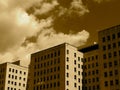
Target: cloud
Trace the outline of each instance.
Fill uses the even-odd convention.
[[[77,46],[84,45],[87,40],[89,36],[89,33],[88,32],[84,30],[75,34],[69,33],[70,34],[65,34],[61,32],[60,33],[56,33],[56,31],[51,28],[51,29],[46,30],[42,32],[41,33],[38,38],[37,41],[37,45],[38,45],[40,49],[47,48],[51,47],[49,46],[53,46],[66,42],[72,44],[77,47]]]
[[[32,14],[29,15],[26,11],[26,9],[36,5],[39,1],[41,7],[38,12],[42,12],[38,14],[42,14],[47,13],[52,10],[55,9],[56,6],[59,6],[59,2],[58,4],[57,0],[53,0],[52,2],[44,2],[44,0],[36,0],[32,1],[26,0],[11,0],[13,1],[7,0],[1,0],[0,3],[0,13],[1,11],[0,18],[0,36],[1,40],[0,45],[0,60],[1,64],[3,62],[9,61],[9,62],[21,59],[24,65],[29,64],[30,58],[30,54],[42,49],[65,42],[69,42],[68,43],[77,45],[77,46],[85,44],[89,36],[89,34],[88,32],[84,30],[76,33],[74,35],[73,33],[65,34],[62,32],[57,33],[53,26],[54,26],[54,22],[55,18],[53,16],[55,15],[49,15],[46,19],[42,18],[39,20]],[[80,8],[76,1],[73,1],[69,10],[73,10],[74,9],[79,12],[79,9],[81,12],[81,6]],[[31,37],[35,37],[35,42],[29,41],[29,37],[30,39]],[[80,13],[78,14],[82,14],[84,13]],[[19,5],[18,3],[19,1]]]
[[[98,3],[104,2],[108,2],[112,0],[93,0]]]
[[[35,16],[37,14],[43,14],[47,13],[52,10],[58,5],[59,5],[57,1],[58,0],[52,0],[52,2],[45,2],[42,4],[41,4],[40,8],[35,9],[35,14],[34,12]]]

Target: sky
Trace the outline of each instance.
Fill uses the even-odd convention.
[[[67,42],[77,47],[85,45],[90,45],[97,41],[97,35],[98,31],[102,30],[109,27],[120,24],[120,0],[0,0],[0,36],[1,40],[0,45],[0,63],[16,61],[17,60],[22,60],[22,64],[24,65],[28,65],[30,61],[30,54],[62,43]]]

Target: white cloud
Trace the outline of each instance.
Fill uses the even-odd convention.
[[[28,15],[24,9],[34,4],[39,1],[40,2],[44,1],[42,0],[36,0],[32,1],[26,0],[11,0],[13,1],[7,0],[1,0],[0,3],[0,13],[1,11],[0,18],[0,36],[1,40],[0,45],[0,62],[13,61],[19,59],[20,59],[23,61],[24,65],[28,64],[30,58],[30,54],[33,53],[38,50],[64,42],[66,42],[77,45],[77,46],[85,43],[87,40],[89,36],[89,34],[88,32],[84,30],[75,34],[65,34],[61,32],[62,33],[56,33],[56,32],[52,27],[52,23],[54,19],[51,16],[46,19],[42,19],[38,21],[36,19],[33,15]],[[21,46],[27,37],[37,36],[35,35],[39,35],[36,43],[27,43],[26,47],[23,47]],[[54,8],[57,4],[56,0],[52,2],[52,6],[46,3],[45,3],[41,9],[42,13],[45,13],[49,11],[51,9],[49,8]],[[48,6],[46,9],[46,11],[45,12],[43,8],[47,5]],[[73,7],[80,7],[76,5],[74,6],[73,4]],[[19,5],[18,3],[19,1]]]
[[[57,1],[58,0],[52,0],[51,4],[50,2],[45,2],[42,4],[41,4],[40,8],[36,9],[35,12],[35,16],[37,14],[41,15],[39,14],[44,14],[52,10],[58,5],[59,5]]]
[[[69,33],[70,34],[65,34],[61,32],[62,33],[56,33],[51,27],[51,31],[50,29],[48,30],[43,31],[39,36],[37,43],[39,47],[39,48],[43,49],[44,48],[49,48],[51,46],[57,45],[62,43],[67,42],[74,45],[75,46],[79,46],[85,44],[85,43],[87,40],[89,36],[89,33],[88,32],[84,30],[75,34]]]

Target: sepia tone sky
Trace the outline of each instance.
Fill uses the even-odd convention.
[[[1,40],[0,45],[0,63],[6,62],[7,61],[11,62],[16,60],[21,59],[25,65],[29,63],[30,58],[30,54],[43,49],[65,42],[67,42],[76,46],[86,45],[90,45],[94,43],[92,42],[97,42],[97,32],[100,30],[116,25],[120,24],[120,0],[0,0],[0,36]]]

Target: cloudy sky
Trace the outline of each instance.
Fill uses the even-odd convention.
[[[67,42],[76,46],[86,45],[90,45],[94,43],[92,42],[97,42],[97,32],[105,28],[120,24],[120,0],[0,0],[0,36],[1,40],[0,45],[0,63],[2,63],[8,61],[8,62],[15,61],[19,59],[22,60],[23,64],[25,65],[29,63],[30,55],[32,53],[52,46],[57,45],[64,42]]]

